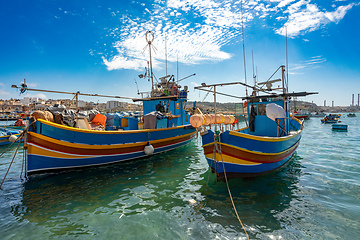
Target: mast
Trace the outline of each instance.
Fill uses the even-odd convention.
[[[217,120],[216,113],[217,115],[216,106],[216,86],[214,86],[214,108],[215,122],[215,134],[217,130]]]
[[[244,67],[245,83],[246,84],[247,84],[246,69],[245,51],[244,36],[244,30],[243,15],[242,0],[240,0],[241,6],[241,14],[242,30],[243,46],[243,51]],[[246,86],[246,96],[248,96],[248,91]]]
[[[179,76],[178,63],[178,54],[177,57],[177,84],[179,80]]]
[[[287,85],[288,81],[288,71],[289,73],[288,68],[288,52],[287,37],[287,26],[286,28],[286,91],[288,91],[288,83]]]
[[[150,62],[150,77],[152,86],[152,90],[154,89],[153,78],[152,64],[151,49],[151,45],[154,39],[154,33],[150,31],[148,31],[145,36],[146,40],[148,43]]]
[[[256,76],[254,66],[254,62],[253,49],[252,52],[252,61],[253,75],[254,86],[255,88],[257,83],[256,80]],[[256,96],[256,91],[255,94]]]
[[[167,41],[166,36],[166,32],[165,34],[165,58],[166,72],[165,76],[169,75],[167,73],[167,43],[166,39]]]

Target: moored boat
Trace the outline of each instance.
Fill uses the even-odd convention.
[[[348,125],[344,124],[333,124],[332,126],[332,130],[343,131],[347,131],[348,129]]]
[[[327,124],[335,123],[339,122],[339,121],[341,114],[330,114],[328,115],[324,117],[326,118],[321,119],[321,122]]]
[[[312,115],[311,116],[312,118],[317,117],[323,118],[327,115],[324,113],[318,112],[314,112],[310,114]]]
[[[0,145],[7,145],[12,143],[13,142],[17,141],[18,138],[20,134],[20,132],[19,130],[9,129],[1,127],[0,128]]]
[[[69,124],[69,126],[53,122],[47,118],[39,115],[36,119],[32,118],[31,123],[26,133],[25,149],[27,157],[26,169],[28,175],[36,173],[65,169],[69,169],[107,164],[130,160],[164,152],[180,147],[190,142],[195,137],[195,130],[190,124],[190,115],[185,111],[187,99],[187,88],[181,90],[174,80],[174,75],[163,77],[163,84],[156,86],[152,85],[152,90],[148,97],[136,99],[130,98],[134,101],[141,101],[143,105],[143,122],[139,123],[139,117],[122,117],[119,123],[107,128],[106,123],[106,116],[97,113],[91,120],[84,117],[74,116],[75,125]],[[110,97],[105,95],[76,93],[58,92],[64,94],[73,94],[75,99],[83,95],[87,96]],[[24,82],[21,87],[13,86],[15,88],[20,88],[22,92],[29,91],[40,91],[36,89],[29,89]],[[153,84],[153,77],[152,68],[149,68],[149,79]],[[147,41],[151,52],[151,40]],[[146,38],[149,34],[153,36],[151,32],[147,32]],[[125,98],[123,97],[115,96],[111,98]],[[169,88],[173,91],[164,91]]]
[[[24,120],[20,118],[21,119],[17,119],[14,124],[6,125],[0,125],[0,128],[4,128],[18,130],[23,130],[25,127],[25,122]]]
[[[207,91],[206,88],[213,87],[215,96],[215,88],[218,86],[224,86],[234,84],[241,84],[253,89],[253,95],[241,98],[247,101],[247,110],[249,114],[249,118],[247,121],[247,127],[238,130],[216,131],[209,129],[202,132],[202,142],[205,156],[209,165],[216,173],[218,179],[234,177],[253,177],[263,175],[271,172],[281,167],[291,159],[300,142],[303,126],[303,122],[299,119],[290,117],[290,98],[305,96],[315,93],[299,92],[301,93],[287,93],[287,85],[284,80],[285,76],[285,66],[281,66],[277,71],[281,69],[282,81],[281,93],[275,94],[269,94],[270,88],[266,91],[262,91],[261,86],[251,86],[241,83],[225,83],[213,85],[205,85],[194,88]],[[266,95],[259,95],[260,92],[266,92]],[[269,80],[265,84],[268,84]]]
[[[350,113],[346,116],[351,117],[356,117],[356,114],[354,113]]]
[[[302,109],[298,109],[293,112],[292,116],[297,118],[300,119],[306,119],[304,120],[310,119],[311,113],[307,110],[309,109],[304,108]]]

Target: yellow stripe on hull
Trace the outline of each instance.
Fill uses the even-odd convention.
[[[296,134],[283,137],[270,137],[256,136],[248,134],[238,132],[234,131],[230,131],[229,134],[230,135],[231,135],[243,138],[249,139],[266,142],[279,142],[288,140],[295,137],[299,134],[300,134],[302,130],[300,130],[296,132]]]
[[[33,145],[34,144],[27,144],[28,153],[32,153],[30,154],[35,155],[50,157],[59,158],[73,158],[71,159],[78,158],[84,158],[93,157],[97,157],[99,156],[89,155],[84,155],[70,154],[59,152],[60,151],[51,150]]]
[[[32,136],[46,141],[50,141],[56,144],[68,147],[86,149],[97,149],[101,150],[103,149],[126,148],[139,146],[143,146],[145,142],[133,143],[118,144],[104,145],[95,145],[75,143],[71,143],[55,139],[39,134],[32,132],[28,132],[28,134]],[[192,133],[194,132],[183,135],[157,140],[150,141],[150,144],[154,144],[159,143],[175,140],[185,137],[193,135],[195,133]]]
[[[223,154],[222,153],[222,158],[220,154],[216,153],[215,158],[217,162],[218,160],[220,165],[223,160],[226,163],[238,164],[243,165],[249,165],[256,166],[254,165],[259,165],[262,163],[258,163],[241,159],[233,157]],[[210,159],[214,159],[214,154],[212,153],[210,154],[205,154],[206,157]]]

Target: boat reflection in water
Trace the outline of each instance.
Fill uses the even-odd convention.
[[[292,213],[297,203],[300,210],[304,204],[300,196],[298,196],[298,190],[300,178],[304,174],[300,156],[295,155],[292,161],[287,164],[280,170],[261,177],[251,178],[236,178],[228,182],[235,205],[242,221],[249,234],[250,239],[267,239],[271,235],[276,235],[277,230],[282,230],[284,225],[289,225],[293,222]],[[210,174],[209,185],[204,184],[201,191],[204,196],[203,208],[200,212],[204,215],[207,221],[222,226],[222,229],[236,229],[229,237],[237,238],[243,237],[241,228],[231,208],[231,203],[225,182],[221,181],[213,184],[216,180],[213,174]],[[291,236],[291,232],[288,232],[288,238],[281,236],[286,239],[295,239],[300,236]],[[207,179],[209,173],[205,173],[203,179]]]

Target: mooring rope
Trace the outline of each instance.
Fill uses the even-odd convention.
[[[12,143],[8,146],[8,148],[3,151],[0,156],[1,158],[3,154],[13,145],[16,141]],[[20,135],[19,136],[20,138]]]
[[[13,157],[8,169],[0,185],[0,189],[1,189],[7,175],[9,171],[16,156],[18,150],[21,143],[21,141],[19,141],[19,142]]]
[[[24,147],[23,156],[22,167],[20,177],[22,180],[23,170],[24,172],[24,167],[26,159],[26,158],[25,154],[26,156],[25,149]]]
[[[21,143],[21,141],[24,137],[26,132],[27,132],[30,127],[31,126],[36,122],[34,121],[26,127],[24,129],[20,134],[16,140],[11,144],[10,145],[0,156],[1,157],[12,145],[18,141],[18,145],[14,154],[13,158],[5,175],[0,185],[0,190],[2,186],[11,167],[16,155],[18,150]],[[22,175],[25,158],[24,159],[25,153],[23,156],[22,169],[20,177],[20,179]]]
[[[217,142],[215,141],[214,141],[216,149],[216,150],[219,154],[221,157],[222,162],[223,166],[223,168],[225,180],[227,187],[228,192],[230,197],[231,202],[237,218],[241,225],[246,235],[248,240],[249,240],[249,237],[247,232],[240,218],[236,209],[236,207],[234,203],[233,199],[229,186],[224,163],[221,148],[221,144],[218,144],[220,145],[220,149],[219,147]],[[218,135],[219,139],[218,141],[220,142],[220,134]],[[213,159],[216,160],[216,158]]]

